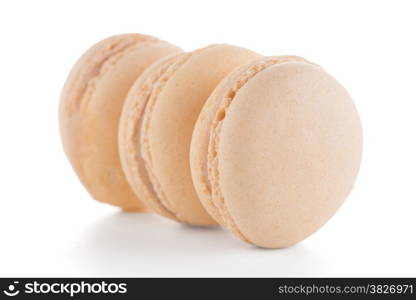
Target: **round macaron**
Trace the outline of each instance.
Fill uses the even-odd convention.
[[[204,105],[194,129],[190,154],[190,163],[194,185],[203,205],[216,221],[232,230],[234,234],[245,241],[266,248],[280,248],[290,246],[306,238],[320,228],[338,209],[351,191],[360,166],[362,147],[362,132],[358,114],[349,94],[334,78],[318,66],[298,57],[283,56],[260,58],[234,71],[221,82]]]
[[[62,91],[59,111],[60,129],[64,149],[76,173],[89,192],[96,200],[121,207],[125,210],[145,210],[144,206],[129,186],[122,170],[119,157],[117,140],[119,119],[124,100],[130,87],[141,73],[154,62],[168,55],[180,52],[180,49],[166,42],[150,36],[137,34],[126,34],[111,37],[101,41],[92,47],[77,61],[69,75]]]
[[[118,142],[121,164],[127,180],[131,187],[141,200],[150,210],[166,217],[176,220],[175,215],[164,205],[160,201],[153,187],[146,169],[144,161],[141,154],[141,129],[143,118],[144,110],[152,93],[155,89],[158,81],[173,63],[182,57],[184,53],[169,56],[156,62],[152,65],[138,78],[130,89],[124,104],[120,119]]]
[[[119,147],[125,173],[130,183],[138,194],[143,196],[143,201],[156,212],[181,222],[197,225],[210,225],[216,223],[204,209],[193,187],[189,162],[189,149],[194,125],[203,105],[218,83],[229,73],[236,68],[260,57],[259,55],[249,50],[229,45],[213,45],[185,54],[170,58],[159,64],[155,65],[138,79],[128,95],[121,119],[119,135]]]

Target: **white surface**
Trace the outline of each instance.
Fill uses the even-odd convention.
[[[178,1],[137,1],[1,1],[0,6],[0,77],[1,105],[0,116],[1,150],[0,238],[0,276],[352,276],[416,276],[416,175],[416,86],[415,1],[409,1]],[[297,246],[283,250],[263,250],[244,244],[222,229],[199,229],[177,224],[153,215],[121,214],[117,209],[94,202],[79,183],[62,151],[58,131],[57,112],[60,90],[70,68],[81,53],[93,43],[109,35],[134,31],[152,34],[190,50],[213,42],[225,42],[247,47],[267,55],[296,54],[322,65],[350,91],[361,114],[364,129],[365,147],[362,168],[354,191],[336,216],[320,231]]]

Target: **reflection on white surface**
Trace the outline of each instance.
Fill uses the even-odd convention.
[[[81,258],[77,261],[82,264],[81,268],[89,275],[112,276],[311,276],[319,273],[320,260],[311,249],[302,244],[288,249],[274,250],[257,248],[240,241],[221,228],[209,228],[193,227],[176,223],[153,215],[143,214],[116,213],[104,217],[92,225],[81,238],[78,244],[77,253]]]

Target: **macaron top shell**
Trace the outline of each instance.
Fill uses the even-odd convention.
[[[61,96],[60,109],[60,120],[61,136],[65,151],[73,167],[81,181],[96,200],[119,206],[126,210],[146,210],[143,205],[131,189],[126,180],[120,164],[117,143],[117,137],[119,118],[124,99],[129,89],[137,77],[145,68],[158,59],[181,50],[168,43],[149,36],[137,34],[129,34],[111,37],[98,43],[86,52],[78,61],[73,68],[66,82]]]
[[[208,47],[194,51],[183,56],[174,63],[160,79],[157,87],[152,94],[146,107],[142,129],[142,139],[141,143],[142,153],[150,179],[161,203],[165,205],[169,211],[174,212],[177,219],[189,223],[199,225],[208,225],[216,223],[201,205],[192,183],[189,161],[189,150],[194,124],[203,105],[217,84],[229,73],[238,67],[260,56],[249,50],[228,45],[213,45]]]
[[[212,105],[205,106],[194,132],[194,137],[207,128],[206,122],[210,123],[208,147],[206,158],[208,181],[206,192],[200,193],[202,201],[214,217],[227,226],[239,237],[260,247],[277,248],[290,246],[302,240],[317,230],[336,212],[351,190],[360,165],[362,146],[362,133],[358,114],[350,97],[344,88],[332,77],[321,68],[299,58],[269,57],[252,63],[226,78],[222,84],[222,92],[213,93],[215,99],[210,99]],[[203,143],[192,143],[191,160],[195,160],[196,153],[203,157],[204,148],[196,148]],[[195,183],[205,176],[193,176]]]

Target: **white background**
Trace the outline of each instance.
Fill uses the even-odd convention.
[[[416,7],[414,1],[213,1],[139,1],[16,1],[1,1],[0,8],[0,183],[0,276],[416,276]],[[265,55],[293,54],[302,56],[321,65],[348,89],[355,101],[362,118],[365,142],[363,164],[354,190],[337,215],[319,232],[292,248],[281,250],[264,250],[243,243],[224,230],[195,228],[174,223],[154,215],[122,214],[118,209],[93,201],[78,181],[62,151],[58,130],[57,113],[60,90],[73,63],[92,44],[110,35],[126,32],[137,32],[151,34],[189,50],[213,43],[225,42],[250,48]]]

